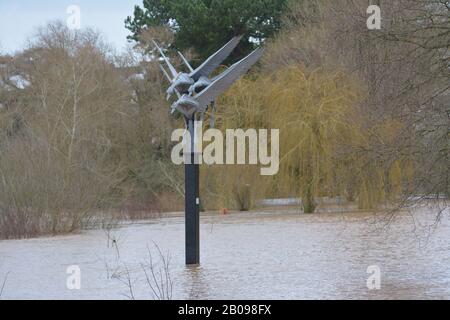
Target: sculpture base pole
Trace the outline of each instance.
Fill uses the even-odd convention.
[[[200,262],[200,209],[199,186],[199,165],[197,159],[199,155],[195,153],[195,149],[191,148],[190,152],[184,156],[191,160],[185,163],[185,239],[186,261],[186,265],[198,265]],[[194,140],[194,120],[189,120],[189,129],[192,141]]]

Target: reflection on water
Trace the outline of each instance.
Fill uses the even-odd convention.
[[[174,282],[174,299],[342,299],[450,299],[450,223],[445,215],[439,226],[430,232],[435,216],[429,208],[410,213],[401,213],[389,227],[380,229],[382,222],[370,215],[357,213],[337,214],[301,215],[294,212],[268,212],[237,214],[226,216],[207,216],[202,219],[201,238],[201,267],[184,267],[184,220],[180,218],[164,218],[156,222],[131,225],[112,231],[110,236],[117,237],[120,250],[120,262],[114,249],[106,246],[106,234],[99,230],[80,235],[51,239],[0,242],[0,274],[11,271],[5,291],[5,298],[21,298],[120,299],[127,290],[121,283],[106,275],[105,265],[127,266],[132,272],[132,278],[136,297],[143,299],[153,297],[144,282],[139,265],[147,256],[147,246],[154,242],[172,255],[171,272]],[[79,263],[82,271],[82,290],[75,292],[65,289],[65,266]],[[381,269],[381,289],[370,291],[367,287],[367,268],[374,265]]]
[[[185,298],[189,300],[196,300],[201,298],[207,296],[210,289],[208,282],[208,279],[204,277],[205,274],[201,266],[191,266],[193,267],[188,267],[184,270],[182,278],[184,278],[186,282],[186,286],[184,290],[187,294]]]

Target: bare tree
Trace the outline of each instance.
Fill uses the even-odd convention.
[[[110,59],[108,49],[97,34],[89,30],[77,32],[71,31],[61,23],[51,23],[47,27],[40,29],[35,39],[31,41],[27,49],[13,57],[6,58],[6,67],[2,68],[0,96],[4,94],[6,102],[4,110],[0,110],[1,127],[0,146],[2,155],[0,162],[0,238],[27,237],[45,233],[73,232],[92,222],[92,217],[110,204],[115,196],[111,192],[123,178],[123,160],[115,156],[123,143],[118,128],[131,125],[132,121],[126,118],[129,95],[120,75]]]
[[[155,258],[148,246],[148,260],[140,264],[140,270],[142,271],[145,277],[145,282],[150,292],[152,299],[157,300],[171,300],[173,295],[173,280],[171,274],[171,268],[170,264],[171,260],[171,256],[169,252],[163,253],[159,246],[154,242],[154,246],[157,253]],[[138,272],[139,268],[135,268],[133,271],[124,263],[122,267],[119,267],[120,263],[120,255],[117,255],[116,262],[117,266],[111,276],[109,277],[110,270],[111,268],[107,264],[108,278],[116,279],[126,286],[128,292],[126,297],[135,301],[136,297],[134,290],[136,280],[132,280],[132,274]],[[119,250],[117,246],[117,251]]]
[[[369,30],[366,25],[368,5],[376,3],[367,0],[331,1],[318,0],[313,2],[292,1],[291,9],[285,18],[285,30],[271,44],[266,56],[265,71],[272,71],[284,65],[300,64],[312,70],[324,66],[329,70],[342,70],[357,76],[366,92],[366,97],[360,105],[360,116],[364,121],[364,128],[369,135],[366,146],[356,148],[341,148],[352,155],[359,155],[367,160],[366,171],[372,165],[383,168],[384,174],[382,178],[389,191],[401,188],[404,196],[399,203],[405,205],[412,199],[420,200],[437,199],[449,196],[450,166],[449,134],[450,130],[449,53],[449,1],[434,0],[376,1],[382,11],[382,30]]]
[[[142,269],[145,275],[147,283],[155,300],[171,300],[173,292],[173,281],[171,277],[170,269],[170,265],[171,257],[169,251],[165,254],[161,251],[160,247],[156,244],[154,244],[158,254],[159,262],[156,264],[149,248],[148,249],[148,263],[141,264]]]

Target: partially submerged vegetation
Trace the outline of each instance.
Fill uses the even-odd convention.
[[[158,205],[156,189],[162,194],[169,187],[164,187],[166,171],[170,170],[159,159],[163,157],[163,145],[170,136],[171,121],[168,116],[155,119],[157,114],[164,114],[164,105],[153,95],[151,106],[147,101],[140,103],[136,102],[156,85],[155,80],[141,94],[137,81],[130,77],[131,70],[121,66],[124,58],[115,57],[97,34],[89,30],[73,33],[60,23],[53,23],[40,30],[26,50],[7,60],[2,69],[2,102],[4,106],[0,111],[0,149],[0,238],[21,237],[72,232],[99,222],[100,212],[106,212],[111,208],[132,208],[138,211],[144,207],[152,212],[151,204]],[[164,118],[168,125],[165,129],[163,125]],[[12,79],[20,79],[20,84]]]
[[[450,193],[448,162],[450,163],[448,106],[450,102],[449,87],[448,54],[449,38],[442,35],[450,29],[449,20],[445,18],[449,8],[437,1],[416,2],[412,1],[383,2],[383,28],[379,31],[368,30],[365,25],[367,2],[361,1],[304,1],[293,1],[284,19],[284,30],[266,44],[267,49],[260,71],[235,86],[221,103],[221,127],[268,128],[280,128],[280,174],[273,178],[259,177],[244,166],[240,168],[210,168],[204,169],[222,172],[218,182],[205,188],[216,190],[214,197],[221,194],[228,206],[234,203],[233,189],[239,194],[241,189],[233,187],[238,180],[240,185],[251,185],[249,195],[255,197],[302,197],[304,212],[314,212],[317,197],[339,197],[358,204],[359,208],[367,210],[404,205],[410,200],[445,199]]]

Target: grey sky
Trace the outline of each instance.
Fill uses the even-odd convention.
[[[41,26],[52,20],[60,19],[66,22],[69,17],[66,9],[71,5],[75,5],[79,7],[81,11],[81,27],[92,27],[102,33],[108,41],[114,45],[119,50],[125,47],[127,42],[126,37],[129,33],[124,26],[124,20],[128,15],[132,15],[135,4],[141,5],[143,0],[116,0],[112,1],[102,0],[19,0],[0,0],[0,52],[7,53],[12,53],[23,48],[28,37],[32,36],[38,26]]]

